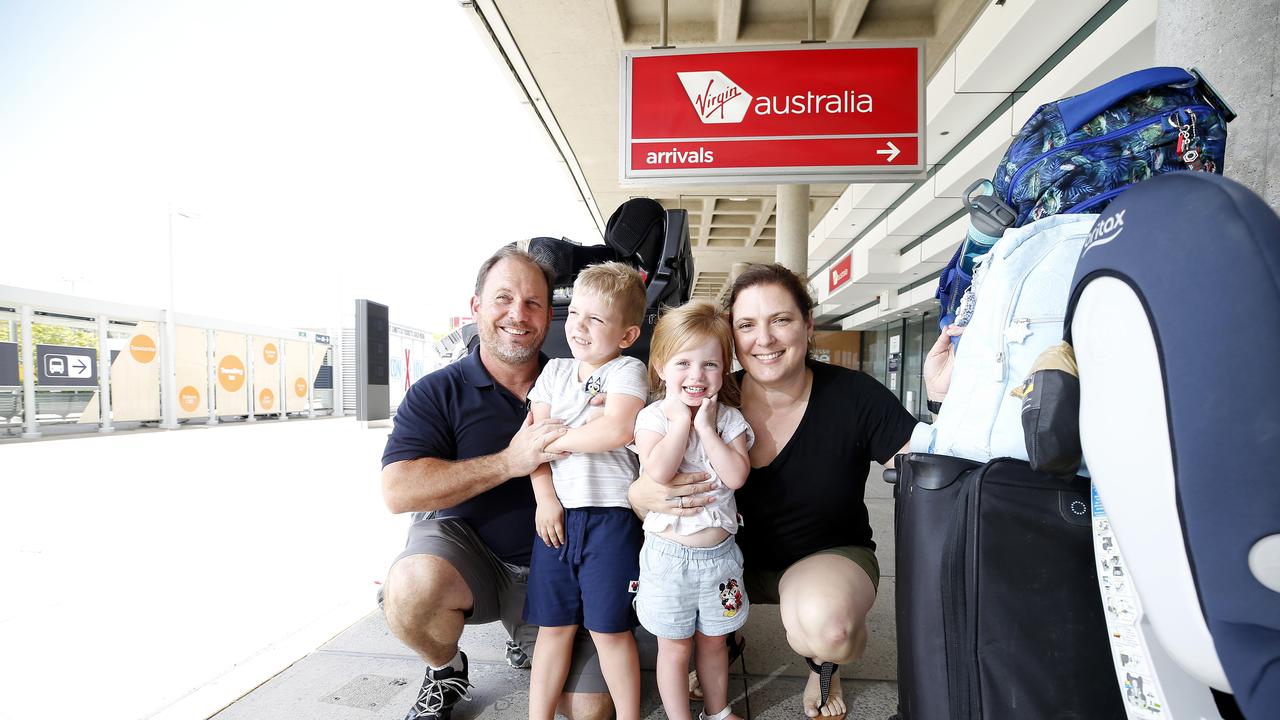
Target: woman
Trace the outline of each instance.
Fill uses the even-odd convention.
[[[837,667],[861,657],[867,642],[866,618],[875,598],[879,569],[863,494],[871,460],[891,466],[894,455],[904,451],[916,422],[892,393],[866,374],[809,360],[814,305],[801,278],[781,265],[754,265],[733,283],[728,302],[740,370],[741,410],[757,436],[749,455],[752,470],[737,497],[744,522],[737,538],[745,558],[746,595],[752,603],[778,604],[790,647],[807,661],[812,671],[802,699],[806,716],[842,717],[846,712]],[[685,514],[705,503],[700,476],[689,476],[681,488],[662,487],[642,475],[630,491],[633,508]],[[949,377],[951,330],[939,337],[925,364],[931,399],[940,400],[946,389],[936,379]]]

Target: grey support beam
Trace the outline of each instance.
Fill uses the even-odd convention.
[[[701,247],[709,247],[709,234],[711,229],[716,200],[715,196],[707,196],[702,198],[702,208],[700,212],[700,218],[698,234],[699,238],[698,242]]]
[[[835,0],[832,9],[831,32],[830,41],[844,41],[852,39],[857,32],[870,0]]]
[[[615,31],[620,46],[628,40],[627,35],[629,29],[623,4],[624,0],[607,0],[604,4],[611,24]]]
[[[742,0],[720,0],[719,11],[717,21],[717,43],[722,44],[732,44],[737,42],[740,32],[742,12]]]
[[[769,220],[772,215],[777,204],[776,198],[765,198],[762,202],[762,207],[758,218],[756,222],[753,226],[745,244],[746,248],[753,248],[758,241]]]

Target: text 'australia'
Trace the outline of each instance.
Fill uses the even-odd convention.
[[[853,90],[847,90],[840,94],[816,94],[812,92],[787,96],[761,96],[756,99],[752,110],[758,115],[817,114],[873,113],[873,98],[870,94],[858,93]]]

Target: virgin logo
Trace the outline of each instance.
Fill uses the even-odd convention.
[[[700,120],[706,124],[737,123],[742,121],[751,105],[753,97],[719,71],[701,71],[697,72],[681,72],[677,74]]]

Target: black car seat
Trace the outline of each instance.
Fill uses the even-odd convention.
[[[566,238],[537,237],[516,244],[552,268],[556,275],[552,293],[553,320],[542,351],[551,357],[571,357],[564,333],[564,325],[573,285],[579,271],[593,264],[609,261],[627,262],[640,271],[646,282],[646,311],[641,338],[623,353],[647,362],[650,339],[661,308],[681,305],[689,299],[693,285],[694,270],[688,230],[688,215],[686,210],[666,210],[652,198],[632,198],[618,207],[607,222],[604,245],[582,245]],[[468,353],[478,347],[479,338],[476,334],[468,344]]]

